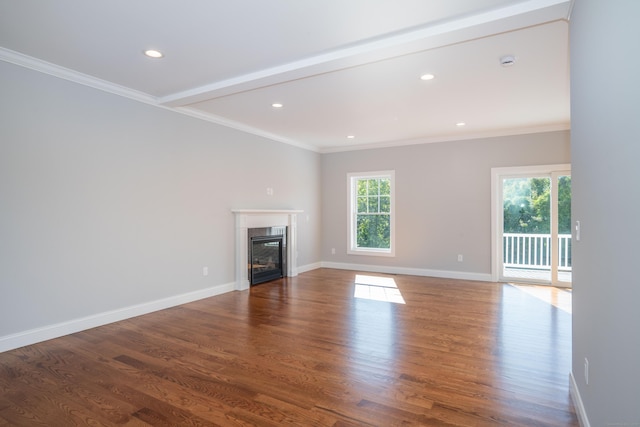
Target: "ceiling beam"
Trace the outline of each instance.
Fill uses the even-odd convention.
[[[352,45],[318,55],[179,92],[158,98],[157,103],[169,107],[181,107],[216,98],[340,70],[413,53],[437,48],[558,20],[567,20],[570,9],[571,0],[529,0],[501,8],[421,27]]]

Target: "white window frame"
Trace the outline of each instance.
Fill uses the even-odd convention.
[[[347,253],[353,255],[384,256],[395,256],[395,170],[349,173],[347,174],[348,218],[348,232]],[[390,248],[361,248],[357,246],[356,230],[357,198],[356,181],[362,179],[370,179],[373,178],[388,178],[390,182]]]

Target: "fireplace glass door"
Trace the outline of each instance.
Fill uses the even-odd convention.
[[[283,277],[283,235],[269,236],[265,236],[251,237],[249,270],[250,282],[253,285]]]

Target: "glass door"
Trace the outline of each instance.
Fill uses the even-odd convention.
[[[530,176],[528,177],[506,177],[502,179],[503,213],[503,222],[502,239],[503,253],[502,278],[506,280],[529,281],[549,283],[552,281],[551,263],[552,259],[551,218],[551,178],[547,176]]]
[[[554,240],[558,246],[552,249],[553,253],[557,254],[557,262],[555,265],[556,269],[552,271],[552,283],[570,287],[572,280],[572,238],[571,233],[572,229],[571,210],[571,176],[570,171],[552,172],[552,180],[554,184],[554,201],[557,207],[553,211],[554,215],[552,223],[556,225],[555,231],[558,237]]]
[[[520,282],[545,283],[563,286],[571,286],[571,175],[569,170],[557,170],[550,166],[533,168],[502,168],[492,171],[492,180],[494,188],[494,262],[493,275],[496,280]]]

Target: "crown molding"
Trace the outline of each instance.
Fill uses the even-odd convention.
[[[319,152],[318,148],[314,146],[302,143],[298,141],[283,137],[279,135],[270,133],[260,129],[246,125],[242,123],[231,120],[196,109],[188,107],[169,107],[161,105],[157,105],[161,108],[164,108],[173,111],[195,118],[217,124],[261,137],[278,142],[290,145],[310,151]]]
[[[119,85],[85,74],[17,52],[4,48],[0,47],[0,60],[50,75],[62,79],[110,93],[148,104],[154,105],[158,105],[156,98],[148,94]]]
[[[387,148],[434,143],[453,141],[459,141],[511,136],[540,133],[562,131],[570,130],[570,124],[554,124],[549,125],[534,127],[507,129],[499,129],[483,132],[477,132],[462,134],[454,134],[435,137],[410,139],[398,141],[385,141],[377,143],[324,148],[318,151],[323,154],[373,149]]]
[[[198,119],[214,123],[268,139],[311,151],[318,152],[316,147],[269,133],[259,129],[194,109],[186,107],[172,107],[160,104],[157,97],[119,85],[45,61],[14,51],[0,47],[0,60],[19,66],[109,93]]]

